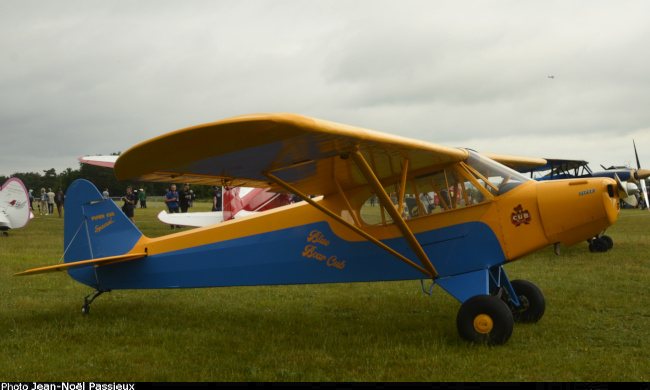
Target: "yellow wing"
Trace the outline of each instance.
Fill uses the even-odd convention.
[[[535,169],[547,165],[547,160],[543,158],[528,157],[522,156],[501,154],[489,153],[480,153],[484,156],[496,161],[513,169],[519,172],[528,172]]]
[[[380,180],[400,176],[403,159],[409,159],[409,171],[427,171],[466,159],[469,155],[466,150],[449,147],[361,128],[293,114],[255,114],[235,117],[172,132],[139,144],[123,153],[115,164],[114,170],[118,180],[135,179],[145,181],[160,181],[182,183],[241,185],[251,187],[271,187],[269,181],[263,173],[269,172],[307,194],[326,195],[336,191],[335,177],[343,190],[366,184],[346,155],[357,150],[363,154]]]
[[[135,179],[145,181],[158,181],[183,183],[239,185],[251,187],[272,187],[264,173],[270,173],[305,193],[315,195],[326,195],[337,191],[334,177],[344,191],[367,183],[347,155],[358,150],[367,160],[380,181],[401,175],[403,160],[409,159],[409,172],[427,171],[466,159],[468,154],[467,150],[447,147],[432,143],[293,114],[256,114],[236,117],[175,131],[136,145],[122,154],[116,162],[114,170],[118,180]]]

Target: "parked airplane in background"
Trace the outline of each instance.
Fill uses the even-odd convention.
[[[524,280],[509,280],[503,266],[548,245],[572,245],[595,236],[618,219],[620,184],[609,178],[538,182],[470,150],[446,146],[292,114],[257,114],[230,118],[168,133],[129,149],[117,159],[114,168],[117,179],[255,187],[299,196],[303,201],[221,223],[155,238],[146,238],[112,201],[103,200],[99,191],[89,182],[80,179],[71,184],[66,201],[64,244],[64,263],[22,272],[18,276],[65,270],[72,278],[97,290],[86,298],[82,311],[88,313],[92,301],[103,293],[117,289],[144,289],[357,282],[429,279],[462,302],[455,322],[461,338],[476,342],[502,344],[510,338],[515,321],[536,322],[542,318],[546,306],[544,295],[534,283]],[[432,209],[422,202],[420,194],[436,193],[442,206]],[[416,199],[418,215],[407,212],[406,199]]]
[[[8,235],[7,230],[21,228],[27,225],[30,219],[34,217],[31,211],[29,201],[29,195],[26,188],[20,179],[16,178],[11,178],[0,187],[0,230],[4,236]]]
[[[158,219],[162,222],[171,225],[197,227],[202,227],[232,219],[241,218],[259,212],[286,205],[292,203],[292,196],[288,194],[270,192],[268,188],[228,187],[224,186],[223,197],[223,211],[199,212],[175,213],[168,213],[163,209],[158,215]]]
[[[561,159],[557,159],[543,158],[538,165],[532,164],[511,164],[511,167],[521,173],[529,173],[531,178],[538,180],[551,180],[572,178],[603,177],[615,178],[617,176],[623,182],[631,183],[628,187],[629,196],[639,194],[638,183],[641,187],[641,191],[648,205],[646,180],[650,177],[650,169],[642,169],[634,140],[633,141],[634,152],[637,164],[637,169],[623,166],[614,166],[607,168],[601,165],[603,171],[594,172],[589,167],[587,162],[583,160]],[[628,197],[629,203],[631,204],[636,201]],[[485,156],[491,156],[486,153]]]

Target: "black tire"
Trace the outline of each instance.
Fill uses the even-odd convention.
[[[519,308],[513,306],[511,307],[513,318],[515,322],[534,323],[538,322],[544,315],[546,303],[545,298],[540,288],[533,283],[527,280],[513,280],[511,284],[521,304]]]
[[[610,236],[604,235],[600,237],[606,244],[608,250],[613,248],[613,240]]]
[[[512,333],[514,325],[513,316],[507,304],[497,297],[488,295],[478,295],[469,299],[462,304],[457,316],[457,328],[461,338],[476,343],[492,345],[498,345],[505,344],[509,339]]]
[[[589,244],[589,250],[592,252],[606,252],[608,248],[607,249],[607,245],[606,241],[601,238],[596,237],[591,240]]]

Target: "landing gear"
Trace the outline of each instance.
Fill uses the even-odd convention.
[[[468,299],[462,304],[457,316],[457,328],[459,333],[462,338],[475,343],[482,343],[490,345],[500,345],[506,343],[512,334],[514,323],[513,315],[506,303],[496,296],[486,295],[478,295]]]
[[[612,249],[613,245],[613,240],[610,236],[604,235],[603,235],[599,238],[602,239],[607,245],[607,250]]]
[[[606,235],[600,235],[602,236],[591,238],[593,239],[588,240],[590,252],[605,252],[613,247],[613,241],[611,237]]]
[[[545,311],[545,298],[538,286],[531,282],[526,280],[516,280],[511,281],[511,285],[519,301],[520,305],[519,308],[510,302],[509,305],[515,322],[536,323],[541,319]]]
[[[90,305],[94,300],[105,292],[109,292],[112,290],[108,289],[110,290],[97,290],[92,294],[90,294],[84,298],[84,304],[82,307],[82,314],[86,314],[85,315],[89,314],[90,306]],[[90,300],[87,298],[91,297],[92,296]]]
[[[601,238],[597,237],[596,237],[589,240],[589,251],[592,252],[597,253],[606,252],[608,249],[607,242]]]
[[[526,280],[509,280],[502,266],[495,266],[490,268],[440,279],[435,282],[456,297],[459,301],[463,302],[458,312],[456,322],[458,332],[463,339],[476,343],[492,345],[498,345],[506,343],[511,336],[514,326],[514,322],[536,323],[544,316],[546,303],[543,293],[534,283]]]

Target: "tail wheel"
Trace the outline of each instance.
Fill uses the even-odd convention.
[[[514,321],[513,316],[507,304],[497,297],[488,295],[478,295],[469,299],[462,304],[457,316],[457,328],[461,338],[472,342],[493,345],[505,344],[511,336],[514,325]]]
[[[520,307],[511,307],[513,317],[515,322],[536,323],[541,319],[545,311],[546,304],[544,295],[537,285],[527,280],[515,280],[511,282],[512,287],[516,294],[521,305]]]

